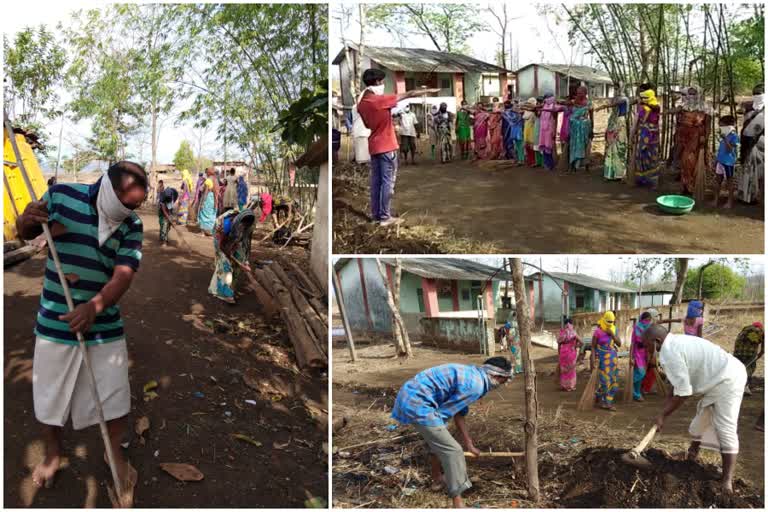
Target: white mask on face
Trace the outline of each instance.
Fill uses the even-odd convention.
[[[758,95],[753,95],[753,109],[755,110],[759,110],[763,108],[764,104],[764,95],[762,94],[756,94]]]
[[[381,85],[369,86],[368,85],[367,90],[369,90],[375,94],[378,95],[383,95],[384,93],[385,85],[383,84],[379,84]]]
[[[111,182],[106,172],[102,178],[101,183],[97,197],[96,205],[99,218],[98,221],[98,234],[99,246],[102,246],[118,228],[123,221],[131,215],[132,210],[124,206],[117,197],[115,193]]]
[[[736,129],[732,126],[721,126],[720,128],[720,132],[722,136],[726,136],[733,131]]]

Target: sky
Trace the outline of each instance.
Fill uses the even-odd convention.
[[[106,2],[89,0],[60,0],[56,2],[27,1],[23,2],[3,2],[2,33],[12,40],[15,34],[28,26],[36,26],[44,24],[56,34],[56,25],[60,22],[66,25],[73,10],[88,9],[108,5]],[[196,136],[191,122],[176,126],[172,118],[165,121],[161,127],[158,148],[158,163],[171,163],[180,144],[185,139],[191,142],[196,151]],[[71,118],[65,120],[62,139],[62,160],[72,152],[72,143],[83,144],[90,134],[90,121],[86,120],[75,122]],[[141,160],[149,161],[151,157],[149,126],[147,127],[143,145],[139,144],[137,138],[133,137],[128,146],[128,151],[137,159],[142,155]],[[215,140],[215,132],[211,130],[204,145],[204,152],[208,157],[223,158],[222,144]],[[51,144],[58,146],[61,122],[55,119],[48,127]],[[70,97],[62,87],[58,92],[63,105]],[[234,149],[229,147],[227,159],[235,158]],[[56,152],[47,155],[53,159],[55,164]],[[47,162],[41,160],[41,165],[47,169]]]
[[[572,64],[600,67],[600,63],[596,57],[586,54],[586,48],[579,45],[571,45],[568,39],[566,20],[560,18],[554,11],[562,3],[530,3],[518,0],[514,2],[509,2],[508,14],[511,20],[508,29],[512,36],[514,46],[518,52],[520,67],[536,62],[546,62],[552,64]],[[495,64],[495,56],[500,46],[500,37],[490,29],[498,23],[488,12],[482,13],[489,3],[474,4],[481,13],[480,18],[487,21],[488,31],[477,33],[467,41],[470,56]],[[352,8],[353,19],[346,23],[341,19],[339,7],[331,8],[330,28],[331,26],[330,50],[332,60],[343,48],[342,35],[356,44],[359,40],[360,25],[358,21],[356,3],[344,2],[345,8]],[[374,46],[394,46],[418,48],[435,49],[430,40],[425,36],[414,35],[401,42],[385,30],[368,28],[366,34],[366,44]],[[691,31],[695,34],[703,31],[703,21],[692,17]],[[333,66],[331,77],[338,78],[338,66]],[[499,3],[493,3],[495,11],[500,12],[498,8]],[[540,12],[551,11],[545,17]],[[575,2],[565,2],[570,6]]]

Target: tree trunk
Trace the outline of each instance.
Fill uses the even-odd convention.
[[[347,319],[346,311],[341,292],[341,285],[337,273],[332,270],[334,292],[345,333],[345,336],[347,340],[350,353],[351,361],[356,363],[357,359],[357,355],[352,332]]]
[[[534,365],[531,356],[531,321],[526,301],[525,286],[523,275],[522,262],[521,258],[512,258],[512,272],[519,332],[521,343],[525,383],[525,411],[526,417],[524,426],[525,436],[525,452],[527,480],[529,499],[535,503],[539,501],[539,489],[537,447],[537,422],[538,404],[536,390],[536,377]]]
[[[398,312],[400,311],[400,290],[402,270],[400,260],[396,258],[395,261],[395,268],[393,288],[394,294],[394,301]],[[412,354],[412,350],[408,332],[403,323],[401,321],[401,333],[406,354],[410,357]]]
[[[389,281],[385,268],[378,258],[376,264],[383,281],[387,293],[386,295],[388,304],[392,318],[392,325],[396,351],[396,356],[401,357],[409,357],[410,355],[406,350],[402,334],[405,330],[404,324],[401,317],[395,302],[392,285]]]
[[[715,264],[715,261],[709,261],[698,269],[699,273],[698,278],[698,282],[697,291],[698,289],[697,297],[700,301],[702,298],[702,292],[704,273],[705,269]]]
[[[684,285],[687,275],[689,260],[689,258],[678,258],[676,264],[676,283],[671,300],[671,304],[680,304],[682,300],[682,296]]]
[[[157,197],[156,191],[157,183],[157,173],[156,169],[157,163],[157,149],[158,144],[157,129],[157,121],[158,115],[156,105],[152,103],[150,112],[151,120],[151,163],[150,168],[151,178],[150,197],[150,201],[154,202]]]

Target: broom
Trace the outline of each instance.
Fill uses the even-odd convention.
[[[696,172],[693,195],[696,202],[702,204],[705,198],[706,184],[706,174],[707,170],[705,160],[704,148],[699,151],[696,167]]]
[[[598,370],[596,366],[592,371],[588,382],[587,383],[577,406],[577,410],[584,411],[591,409],[594,405],[595,399],[595,393],[598,380]]]
[[[655,374],[656,378],[655,382],[661,394],[666,397],[668,393],[667,392],[667,387],[665,382],[657,367],[654,367],[653,370]]]

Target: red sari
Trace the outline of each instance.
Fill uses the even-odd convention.
[[[492,160],[499,159],[503,151],[502,124],[502,116],[500,112],[494,112],[490,114],[488,122],[488,131],[489,145],[487,158]]]

